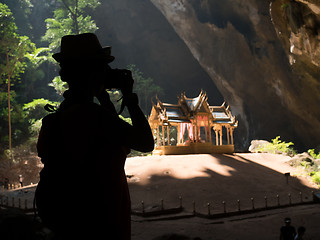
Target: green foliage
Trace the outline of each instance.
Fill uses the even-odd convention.
[[[320,185],[320,171],[316,172],[313,172],[311,175],[312,180],[317,184]]]
[[[289,143],[280,140],[280,136],[277,136],[277,137],[271,140],[271,142],[265,145],[258,149],[256,150],[262,152],[266,152],[275,154],[282,153],[289,155],[293,155],[296,154],[295,150],[290,146],[292,146],[295,144],[291,142],[287,142]]]
[[[49,43],[48,50],[48,58],[49,62],[56,64],[56,63],[51,56],[53,52],[57,51],[60,46],[61,38],[66,35],[74,34],[78,34],[91,32],[95,32],[98,28],[95,23],[87,13],[89,9],[93,10],[101,4],[98,0],[58,0],[59,4],[59,7],[53,11],[54,17],[45,19],[47,30],[45,34],[41,39]],[[67,88],[67,84],[61,80],[60,76],[56,76],[49,85],[54,88],[60,97]]]
[[[0,3],[0,83],[0,89],[1,107],[0,120],[1,124],[0,133],[0,147],[1,145],[0,153],[8,146],[11,147],[11,142],[18,144],[23,141],[27,133],[27,128],[25,120],[25,113],[22,111],[21,106],[16,99],[16,92],[10,88],[19,82],[20,76],[24,71],[28,61],[33,59],[32,55],[36,48],[27,36],[20,36],[17,32],[17,27],[14,21],[15,20],[12,13],[7,5]],[[10,104],[10,110],[9,107],[9,102]]]
[[[0,3],[0,61],[0,89],[2,89],[4,84],[8,84],[8,79],[10,76],[12,85],[14,84],[14,80],[18,80],[21,74],[23,73],[26,66],[27,55],[35,50],[35,45],[31,42],[27,36],[20,36],[17,32],[17,28],[12,13],[8,7],[4,4]]]
[[[33,52],[27,53],[25,56],[27,57],[34,67],[38,67],[40,65],[44,62],[48,60],[47,56],[45,54],[50,50],[47,48],[35,48]]]
[[[25,121],[26,115],[22,110],[22,106],[16,100],[16,95],[13,90],[11,93],[11,112],[12,134],[12,141],[14,145],[20,144],[27,139],[28,133],[28,126],[29,126],[27,121]],[[8,149],[8,139],[9,141],[8,134],[9,130],[8,125],[8,107],[7,92],[0,92],[0,156],[7,147]]]
[[[52,82],[47,85],[53,87],[56,91],[56,93],[60,96],[64,95],[63,94],[67,89],[67,85],[68,85],[67,83],[62,81],[60,76],[56,76],[52,81]]]
[[[40,98],[42,99],[35,99],[32,101],[24,105],[22,109],[25,111],[26,115],[30,122],[30,123],[34,123],[33,122],[41,119],[49,113],[44,109],[45,104],[46,105],[49,104],[56,107],[60,104],[57,102],[53,102],[46,99]]]
[[[54,18],[49,18],[45,19],[47,30],[44,36],[43,35],[43,40],[49,42],[49,48],[51,52],[57,50],[59,47],[61,38],[65,35],[86,33],[87,32],[95,32],[98,28],[95,23],[91,18],[91,16],[87,15],[86,12],[89,8],[93,10],[100,5],[100,2],[96,0],[59,0],[60,7],[54,10]]]
[[[309,149],[308,151],[309,155],[316,159],[320,159],[320,152],[316,153],[315,154],[315,149]]]
[[[132,125],[132,121],[131,118],[126,118],[120,115],[119,114],[120,119],[124,120],[126,122],[131,125]]]
[[[58,107],[59,103],[57,102],[53,102],[46,99],[40,98],[42,99],[35,99],[32,101],[24,105],[22,108],[25,114],[25,120],[27,120],[28,124],[28,128],[29,138],[26,144],[32,146],[30,147],[35,146],[37,139],[42,123],[42,118],[48,114],[48,113],[44,108],[45,105],[49,104],[53,106]]]

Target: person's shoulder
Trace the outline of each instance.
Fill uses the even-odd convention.
[[[42,121],[42,125],[49,125],[57,121],[58,113],[59,112],[52,112],[54,113],[50,113],[43,118]]]

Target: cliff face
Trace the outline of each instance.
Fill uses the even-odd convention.
[[[111,67],[123,68],[130,64],[134,64],[144,73],[145,77],[149,77],[153,78],[155,83],[164,89],[165,95],[158,96],[162,101],[176,103],[181,91],[185,91],[187,96],[194,97],[200,93],[201,89],[205,89],[208,93],[211,104],[221,104],[224,100],[209,76],[201,67],[181,38],[175,32],[164,16],[161,13],[149,0],[134,1],[128,0],[115,0],[111,1],[101,1],[101,6],[92,13],[94,19],[99,27],[97,34],[102,44],[112,45],[112,53],[116,58]],[[145,113],[150,115],[150,112]]]
[[[165,90],[165,96],[159,96],[162,101],[175,103],[177,94],[185,90],[187,97],[195,97],[203,89],[207,91],[209,103],[219,105],[225,99],[239,121],[239,127],[234,133],[237,150],[246,150],[252,139],[270,139],[280,135],[281,139],[294,142],[299,149],[316,147],[320,142],[320,70],[319,24],[320,2],[315,0],[301,0],[297,3],[286,0],[263,1],[257,0],[146,0],[139,1],[115,0],[102,2],[101,6],[92,14],[99,28],[97,33],[102,43],[110,44],[116,59],[112,67],[123,67],[133,63]]]
[[[185,43],[194,57],[210,77],[231,107],[233,112],[239,120],[239,127],[236,133],[239,148],[245,148],[251,140],[256,138],[269,139],[279,135],[284,139],[294,141],[300,148],[317,146],[320,141],[320,71],[320,52],[318,32],[319,24],[320,5],[319,1],[303,0],[295,2],[275,0],[270,2],[258,0],[227,0],[223,1],[215,0],[150,0],[159,9],[179,36]]]

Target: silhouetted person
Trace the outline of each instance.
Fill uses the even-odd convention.
[[[287,217],[286,219],[285,217],[285,226],[282,226],[280,230],[280,240],[294,240],[294,238],[296,234],[295,228],[292,226],[291,225],[291,219]]]
[[[303,237],[306,230],[305,227],[301,226],[300,226],[297,231],[297,233],[294,239],[295,240],[303,240]]]
[[[4,188],[8,190],[9,188],[9,178],[6,177],[4,181]]]
[[[96,35],[88,33],[86,34],[64,36],[61,41],[61,52],[52,56],[59,63],[61,68],[60,73],[62,81],[68,82],[69,89],[64,93],[64,100],[56,112],[47,116],[43,120],[37,146],[39,155],[44,165],[36,193],[37,207],[40,216],[45,224],[56,233],[56,239],[130,239],[130,198],[124,168],[126,157],[131,149],[145,152],[152,151],[154,146],[153,136],[146,118],[138,105],[138,99],[136,94],[132,93],[133,81],[130,70],[112,70],[108,64],[114,60],[110,47],[101,47]],[[132,121],[131,125],[120,119],[117,114],[108,94],[105,90],[111,88],[121,89],[124,103],[128,109]],[[94,96],[98,99],[100,104],[94,103]],[[73,185],[75,177],[79,182]]]
[[[23,187],[23,181],[24,179],[22,175],[20,174],[18,178],[19,182],[21,187]]]

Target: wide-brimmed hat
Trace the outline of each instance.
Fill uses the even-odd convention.
[[[53,54],[53,58],[60,63],[65,61],[82,60],[89,60],[100,59],[108,63],[112,62],[115,58],[111,54],[111,46],[102,47],[96,35],[92,33],[83,33],[85,34],[73,35],[67,35],[61,38],[61,49],[59,53]]]

